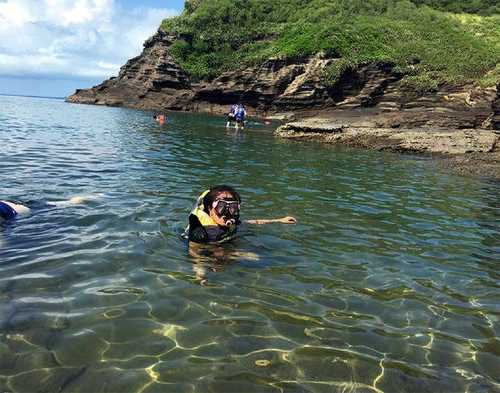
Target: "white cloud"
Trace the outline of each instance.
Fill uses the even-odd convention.
[[[81,77],[100,77],[104,78],[117,74],[119,68],[128,59],[139,54],[144,40],[155,32],[163,18],[179,14],[178,10],[162,8],[144,8],[126,9],[114,0],[4,0],[0,0],[0,75],[14,76]]]

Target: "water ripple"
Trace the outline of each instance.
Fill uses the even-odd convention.
[[[224,130],[224,118],[173,113],[164,127],[153,123],[149,113],[124,109],[71,105],[55,100],[1,97],[0,136],[6,148],[1,151],[2,199],[20,200],[33,208],[30,214],[0,225],[0,392],[118,391],[135,393],[212,391],[293,392],[487,392],[500,391],[500,349],[498,331],[500,312],[499,183],[462,178],[439,173],[423,159],[312,144],[299,144],[274,139],[269,128],[254,124],[243,133]],[[244,219],[296,215],[297,226],[246,227],[235,242],[211,248],[200,258],[193,258],[179,236],[195,198],[210,185],[229,182],[242,193]],[[87,201],[76,206],[63,202],[76,195],[87,196]]]

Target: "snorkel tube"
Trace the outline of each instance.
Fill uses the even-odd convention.
[[[226,221],[226,217],[222,217],[225,221],[225,225],[229,227],[229,226],[234,225],[236,225],[237,221],[237,219],[233,218],[227,219]]]

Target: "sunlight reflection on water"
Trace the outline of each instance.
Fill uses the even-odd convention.
[[[408,392],[500,392],[498,321],[500,306],[498,263],[500,253],[498,183],[439,174],[429,162],[413,157],[335,148],[315,143],[299,144],[274,139],[269,128],[255,124],[243,133],[225,130],[223,118],[174,113],[163,128],[151,121],[150,113],[124,109],[71,105],[60,101],[15,97],[0,97],[0,136],[6,148],[1,152],[2,198],[24,201],[32,207],[32,213],[0,227],[0,392],[64,391],[87,392],[243,391],[260,392]],[[244,218],[276,217],[291,214],[299,219],[298,225],[247,228],[236,241],[210,251],[203,261],[194,261],[180,235],[195,198],[212,184],[231,183],[242,193]],[[80,205],[52,206],[46,202],[66,200],[75,195],[97,196]],[[196,281],[199,274],[205,275],[209,284],[203,288]]]

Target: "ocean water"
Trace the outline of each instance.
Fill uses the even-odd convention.
[[[126,109],[74,105],[58,100],[0,96],[0,199],[16,200],[31,206],[31,213],[0,225],[0,392],[129,392],[133,393],[188,392],[500,392],[500,186],[497,182],[455,176],[438,170],[424,158],[340,148],[314,143],[294,143],[273,138],[272,127],[253,122],[243,133],[224,129],[224,118],[172,112],[166,125],[155,124],[151,113]],[[222,183],[233,185],[243,195],[242,218],[273,218],[291,214],[298,219],[298,225],[272,225],[244,228],[234,242],[193,253],[180,236],[196,197],[209,186]],[[84,199],[79,205],[64,202],[77,195]]]

